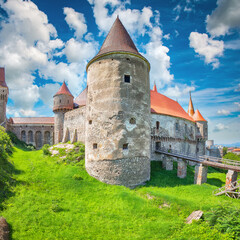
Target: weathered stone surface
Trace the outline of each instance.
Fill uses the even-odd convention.
[[[196,184],[200,185],[207,182],[207,175],[208,167],[201,164],[199,164],[195,166],[195,173],[194,180],[194,184]]]
[[[90,175],[99,180],[106,183],[116,185],[123,185],[131,188],[136,186],[150,179],[150,162],[149,158],[143,157],[136,157],[134,158],[130,158],[114,160],[86,161],[86,167],[87,171]]]
[[[185,178],[187,175],[187,161],[180,159],[178,159],[178,167],[177,176],[180,178]]]
[[[171,170],[169,171],[173,170],[173,158],[171,157],[166,157],[166,161],[165,159],[166,163],[166,170]]]
[[[228,170],[226,177],[226,185],[230,185],[229,184],[234,182],[237,181],[238,173],[234,171],[230,170]],[[231,186],[228,187],[231,188]]]
[[[197,211],[195,211],[190,214],[186,220],[187,225],[188,224],[191,224],[193,220],[198,220],[202,217],[203,213],[203,211],[199,210]]]
[[[5,218],[1,217],[0,218],[0,240],[9,240],[10,238],[9,233],[10,233],[8,224]]]
[[[6,118],[6,106],[8,98],[8,89],[5,87],[1,87],[0,85],[0,124],[4,122],[5,122]]]

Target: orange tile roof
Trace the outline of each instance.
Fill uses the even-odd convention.
[[[54,124],[54,117],[13,117],[15,118],[10,118],[10,122],[14,124]]]
[[[73,97],[73,96],[67,86],[65,82],[65,80],[62,85],[58,91],[54,96],[63,94],[68,95]]]
[[[155,113],[159,114],[168,115],[181,118],[194,122],[193,118],[190,117],[180,105],[179,103],[167,97],[162,94],[158,93],[156,88],[153,88],[155,89],[150,91],[151,99],[151,113]]]
[[[196,110],[193,116],[194,121],[206,121],[203,117],[199,111],[200,110]]]
[[[87,88],[86,88],[78,95],[79,96],[75,98],[74,103],[75,103],[79,106],[84,106],[86,105],[87,95]]]
[[[1,67],[0,70],[0,85],[1,87],[5,87],[8,88],[6,83],[5,80],[5,69]]]
[[[108,34],[100,50],[96,56],[99,56],[106,53],[113,52],[120,52],[118,51],[125,52],[129,52],[134,53],[141,56],[131,38],[123,25],[120,20],[119,17],[117,17]]]

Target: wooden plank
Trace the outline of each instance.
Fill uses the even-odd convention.
[[[203,213],[203,211],[199,210],[197,211],[195,211],[190,214],[186,220],[187,225],[188,224],[191,224],[193,220],[198,220],[202,217]]]

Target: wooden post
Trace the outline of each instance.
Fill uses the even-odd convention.
[[[238,173],[237,172],[232,170],[228,170],[226,177],[226,185],[230,184],[236,181],[237,181]]]
[[[194,184],[196,184],[200,185],[207,182],[207,175],[208,167],[201,164],[199,164],[195,166],[195,171]]]

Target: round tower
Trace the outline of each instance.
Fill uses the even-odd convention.
[[[73,109],[73,96],[69,90],[64,81],[58,92],[54,95],[53,100],[54,100],[53,111],[55,113],[54,122],[54,144],[56,144],[62,141],[63,137],[63,130],[64,118],[64,114],[68,111]]]
[[[7,85],[5,81],[5,70],[4,68],[0,68],[0,126],[2,123],[3,125],[6,120],[6,107],[8,99],[9,90]]]
[[[88,87],[86,115],[86,136],[85,140],[86,162],[86,169],[90,175],[103,182],[131,187],[138,185],[150,179],[150,94],[149,73],[150,67],[149,63],[144,57],[140,55],[129,35],[118,17],[114,23],[99,52],[87,65],[87,83]]]

